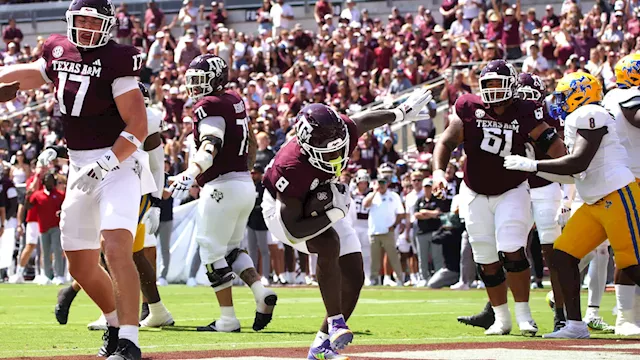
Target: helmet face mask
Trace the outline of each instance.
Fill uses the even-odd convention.
[[[209,54],[205,54],[196,57],[190,64],[185,74],[185,84],[188,96],[196,101],[215,92],[223,91],[228,81],[228,66],[224,60],[217,56]]]
[[[479,82],[480,90],[482,101],[486,104],[497,106],[503,105],[514,97],[516,91],[517,73],[514,67],[510,64],[503,60],[493,60],[483,69],[480,75]]]
[[[542,94],[536,89],[532,88],[528,86],[523,86],[525,87],[520,87],[517,92],[520,99],[525,100],[540,101],[542,97]]]
[[[90,49],[100,47],[106,45],[111,38],[111,32],[116,24],[115,9],[112,3],[108,0],[74,0],[70,5],[66,13],[67,29],[67,37],[71,43],[80,48]]]
[[[185,83],[187,94],[189,97],[195,100],[198,100],[214,91],[210,83],[210,74],[204,71],[197,69],[188,69],[185,74]]]
[[[526,73],[521,73],[518,77],[518,82],[517,95],[519,99],[526,100],[531,100],[537,102],[539,102],[545,97],[546,87],[543,80],[539,76]]]

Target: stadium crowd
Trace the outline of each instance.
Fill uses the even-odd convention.
[[[224,58],[230,66],[229,88],[243,97],[258,143],[257,161],[252,173],[259,191],[261,175],[282,144],[292,136],[297,113],[304,105],[314,102],[330,104],[341,113],[351,114],[412,87],[444,79],[444,86],[434,88],[436,99],[447,103],[445,121],[459,95],[477,90],[477,74],[485,62],[502,57],[521,64],[523,70],[543,77],[548,90],[565,74],[581,69],[601,78],[607,89],[615,87],[614,66],[618,59],[640,48],[640,9],[637,1],[604,1],[586,10],[575,0],[566,0],[559,9],[548,4],[543,15],[521,7],[520,1],[444,0],[437,15],[421,6],[404,14],[394,7],[387,19],[371,18],[364,4],[348,0],[337,17],[329,1],[316,1],[314,15],[318,27],[306,29],[296,22],[291,6],[284,0],[265,1],[257,11],[257,33],[236,32],[228,21],[223,1],[200,6],[187,0],[177,16],[170,18],[151,0],[143,17],[130,16],[124,3],[117,10],[119,22],[115,40],[137,46],[146,57],[140,81],[148,85],[155,107],[164,111],[165,171],[171,176],[185,169],[193,144],[193,102],[187,98],[184,77],[189,62],[199,54],[212,53]],[[456,197],[465,159],[462,149],[457,151],[446,172],[450,186],[446,201],[431,196],[431,157],[436,129],[431,118],[416,123],[412,128],[416,149],[405,152],[396,149],[397,136],[387,127],[362,136],[340,180],[352,187],[355,201],[354,217],[362,238],[368,284],[409,285],[465,289],[483,284],[476,280],[475,267],[460,218],[457,214]],[[23,92],[13,101],[1,105],[0,156],[4,162],[4,176],[18,188],[17,204],[23,204],[28,183],[41,181],[46,172],[35,169],[35,159],[46,146],[63,143],[60,114],[53,92],[53,84],[36,91]],[[247,247],[266,284],[314,283],[314,259],[270,239],[257,201],[248,225]],[[12,19],[2,32],[5,45],[0,61],[4,65],[34,61],[39,58],[45,39],[39,37],[36,44],[28,44]],[[181,204],[168,197],[162,205],[159,244],[164,267],[159,270],[159,283],[165,283],[170,259],[169,247],[173,207]],[[17,239],[21,246],[12,256],[18,260],[24,247],[25,212],[9,201],[5,201],[7,219],[17,216]],[[58,189],[64,191],[67,165],[60,160],[55,168]],[[537,287],[541,284],[542,263],[538,248],[532,252]],[[47,268],[40,280],[43,284],[62,276]],[[196,258],[193,262],[189,285],[195,285],[195,275],[201,262]],[[56,246],[44,246],[40,258],[50,259]],[[392,217],[388,228],[376,229],[377,220]],[[376,197],[391,197],[395,208],[376,201]],[[184,203],[198,198],[198,188],[194,186]],[[430,104],[430,116],[435,119],[436,105]],[[7,197],[7,185],[3,185],[2,196]]]

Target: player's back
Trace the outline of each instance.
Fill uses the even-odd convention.
[[[118,111],[114,98],[133,89],[130,81],[121,81],[122,78],[138,77],[142,63],[142,58],[137,49],[131,46],[118,44],[111,40],[105,45],[91,50],[80,50],[67,39],[66,35],[52,34],[45,43],[41,62],[43,74],[56,86],[56,99],[59,105],[67,143],[70,150],[93,150],[111,147],[126,126]]]
[[[620,144],[620,140],[616,131],[616,125],[614,119],[604,107],[593,104],[589,104],[580,107],[566,117],[565,122],[565,142],[570,154],[573,150],[579,129],[591,130],[607,126],[608,133],[604,135],[598,149],[586,171],[586,176],[576,179],[576,189],[587,204],[593,204],[605,196],[627,185],[633,181],[634,177],[627,165],[627,153],[624,147]]]
[[[544,110],[532,101],[525,101],[517,99],[506,109],[505,113],[498,115],[489,107],[485,106],[479,96],[472,94],[465,94],[458,99],[455,106],[457,114],[464,124],[464,144],[466,156],[464,181],[471,190],[484,195],[498,195],[516,187],[528,179],[529,174],[522,172],[510,171],[503,168],[504,156],[516,154],[525,156],[525,144],[528,140],[530,131],[543,119]]]
[[[608,92],[603,101],[603,105],[607,111],[609,111],[614,118],[616,132],[622,146],[626,149],[628,157],[628,165],[635,177],[640,179],[640,129],[633,126],[629,123],[622,112],[620,104],[631,100],[640,103],[640,89],[637,87],[626,89],[614,89]]]
[[[216,118],[224,120],[224,132],[223,143],[215,158],[211,167],[197,177],[197,182],[201,186],[224,175],[220,180],[230,180],[234,178],[249,179],[248,160],[249,138],[249,119],[247,115],[244,102],[235,92],[228,91],[216,96],[212,95],[204,97],[195,104],[194,109],[195,120],[194,129],[194,140],[198,149],[200,145],[199,123],[207,118]]]

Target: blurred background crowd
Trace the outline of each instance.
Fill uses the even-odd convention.
[[[214,53],[230,64],[229,89],[243,96],[259,146],[256,166],[252,173],[259,189],[261,174],[282,144],[294,135],[296,113],[308,103],[323,102],[346,114],[402,99],[402,94],[415,86],[432,86],[436,103],[430,105],[424,119],[412,125],[402,149],[397,148],[399,134],[387,126],[362,136],[340,181],[352,186],[355,201],[355,226],[361,230],[363,248],[368,257],[367,282],[373,284],[466,288],[483,285],[476,280],[475,267],[455,202],[465,159],[463,149],[456,151],[446,174],[451,185],[446,202],[433,199],[430,194],[431,158],[437,129],[441,132],[459,95],[477,91],[477,77],[484,63],[497,58],[507,58],[524,71],[540,75],[551,90],[563,74],[581,69],[601,78],[608,90],[616,85],[613,68],[619,58],[640,48],[640,3],[636,0],[601,0],[591,7],[582,6],[579,0],[566,0],[560,5],[547,5],[543,13],[521,7],[520,1],[443,0],[439,9],[433,12],[421,5],[404,13],[394,7],[386,18],[371,17],[364,2],[345,1],[337,12],[328,0],[317,1],[313,10],[316,27],[300,26],[287,0],[265,0],[257,11],[255,32],[245,33],[234,30],[223,3],[185,0],[178,14],[167,15],[151,0],[142,16],[130,15],[124,2],[117,7],[118,26],[113,40],[138,47],[146,59],[140,80],[149,86],[154,106],[164,111],[164,133],[167,175],[173,175],[185,169],[193,141],[193,103],[186,95],[183,77],[190,61],[201,53]],[[59,111],[50,85],[35,91],[22,92],[13,102],[1,104],[0,151],[6,179],[13,181],[20,195],[18,203],[24,202],[25,182],[36,175],[34,161],[45,146],[64,143]],[[314,260],[270,239],[260,213],[258,199],[248,226],[247,246],[266,283],[314,283]],[[28,62],[39,58],[45,38],[39,37],[34,45],[25,43],[19,26],[11,19],[2,30],[4,45],[0,59],[0,66]],[[167,199],[162,209],[162,222],[167,230],[159,232],[162,263],[168,265],[172,210],[181,203]],[[376,238],[375,220],[366,219],[391,214],[397,218],[393,225],[393,246]],[[387,191],[397,194],[397,208],[379,210],[375,199],[366,199],[366,195],[384,197]],[[66,167],[61,161],[55,169],[59,188],[64,190]],[[539,254],[531,255],[537,262],[534,286],[543,275]],[[184,203],[198,198],[198,188],[192,188],[191,195]],[[192,262],[193,278],[199,266],[198,258]],[[166,272],[159,271],[160,283],[166,282]],[[7,209],[7,220],[18,211]],[[436,116],[445,118],[436,124]],[[25,219],[17,218],[19,227]]]

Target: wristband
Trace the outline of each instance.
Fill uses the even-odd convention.
[[[445,178],[445,174],[444,170],[440,169],[436,169],[438,170],[434,170],[432,174],[432,178],[435,180],[436,178],[440,178],[444,179]]]
[[[136,146],[136,148],[140,148],[142,145],[141,141],[137,139],[134,135],[129,133],[125,131],[122,131],[120,135],[120,136],[124,138]]]
[[[112,150],[108,150],[98,161],[98,165],[106,171],[110,171],[111,170],[120,164],[120,163],[117,157],[113,152]]]
[[[404,112],[400,109],[398,108],[396,108],[391,111],[395,114],[395,117],[394,122],[396,122],[403,121],[405,116]]]
[[[161,201],[161,200],[162,199],[158,198],[152,196],[149,196],[152,208],[153,207],[160,207]]]

